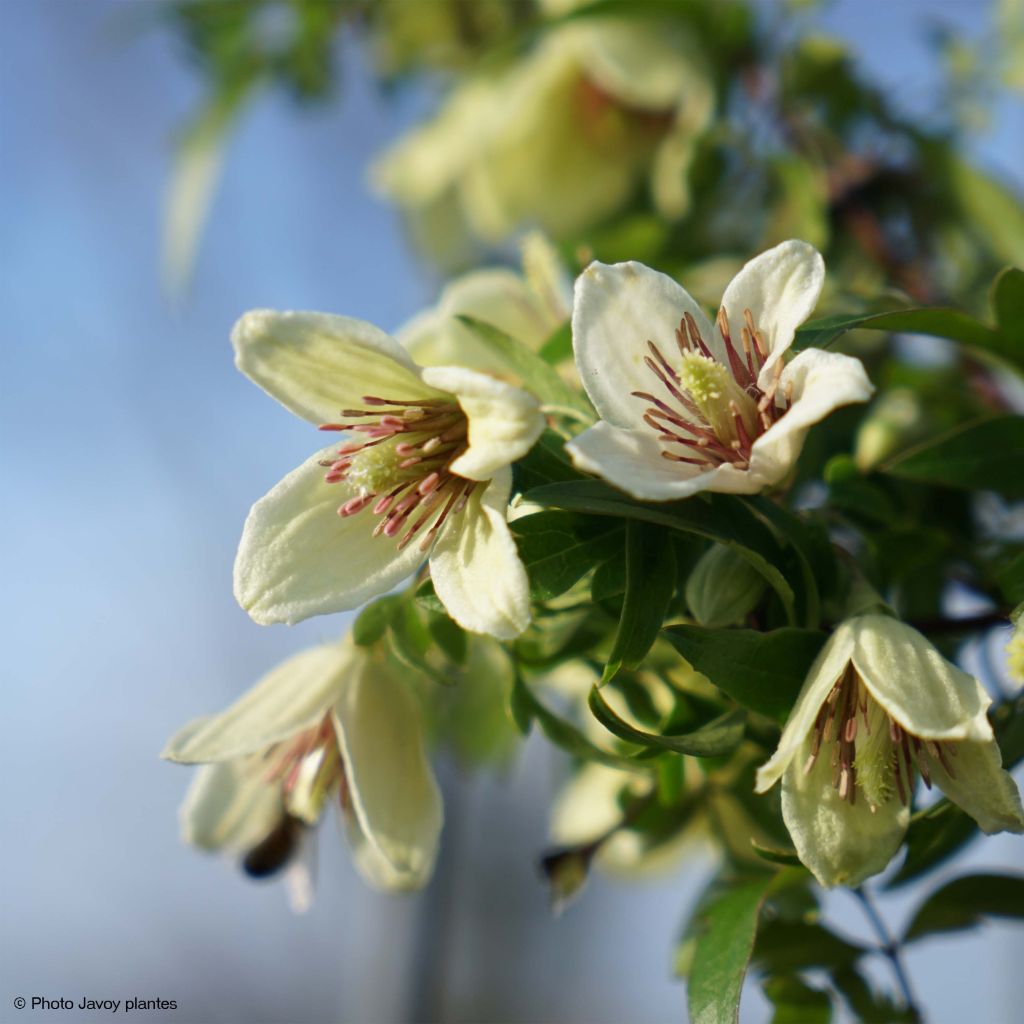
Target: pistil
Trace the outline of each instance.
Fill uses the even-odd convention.
[[[366,408],[342,410],[347,422],[324,424],[319,428],[328,431],[344,431],[366,440],[354,440],[339,447],[334,459],[324,461],[326,483],[346,483],[351,496],[337,508],[341,517],[355,516],[370,507],[372,515],[380,517],[372,536],[397,537],[399,550],[421,534],[420,549],[427,551],[445,521],[463,509],[477,483],[452,473],[451,464],[468,449],[468,421],[458,404],[444,399],[402,400],[363,395]]]

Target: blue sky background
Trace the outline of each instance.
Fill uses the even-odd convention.
[[[161,294],[158,272],[160,216],[172,135],[200,96],[200,85],[166,34],[124,32],[146,3],[4,0],[0,5],[0,182],[3,342],[0,348],[3,580],[0,614],[6,633],[0,910],[0,1021],[63,1017],[9,1009],[14,996],[177,999],[178,1013],[137,1013],[132,1019],[203,1021],[399,1021],[427,1008],[455,1020],[662,1021],[682,1019],[683,990],[668,979],[672,940],[709,871],[701,861],[671,879],[627,885],[597,878],[564,918],[551,920],[532,862],[545,840],[545,810],[558,779],[559,758],[533,743],[507,781],[465,780],[444,768],[449,814],[440,888],[413,898],[380,897],[363,888],[332,833],[323,844],[319,899],[308,916],[293,917],[278,886],[248,884],[221,862],[180,847],[175,814],[188,773],[156,759],[167,736],[188,718],[220,708],[281,657],[342,630],[342,618],[290,628],[256,628],[232,601],[229,570],[247,507],[320,442],[233,370],[227,336],[238,313],[256,306],[333,310],[393,328],[433,299],[438,284],[408,251],[395,213],[370,197],[363,181],[367,160],[411,121],[421,97],[382,101],[349,51],[341,104],[299,114],[280,97],[265,95],[246,113],[233,142],[188,300],[174,309]],[[924,941],[909,964],[935,1022],[1011,1020],[1023,994],[1020,934],[996,923],[971,940]],[[841,0],[821,20],[857,45],[873,69],[917,109],[928,109],[935,85],[919,30],[929,16],[977,33],[988,4]],[[1004,104],[978,158],[1020,182],[1024,129],[1019,108]],[[1002,837],[984,848],[985,864],[1020,864],[1021,842]],[[834,897],[846,927],[865,935],[851,899]],[[763,1020],[766,1007],[755,990],[743,1008],[745,1020]],[[898,899],[886,907],[897,921],[906,909]]]

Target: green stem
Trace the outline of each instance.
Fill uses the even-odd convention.
[[[859,888],[851,890],[860,902],[881,944],[880,951],[890,961],[898,984],[907,1007],[918,1022],[924,1020],[912,990],[907,972],[903,963],[902,950],[900,943],[894,939],[865,889]]]

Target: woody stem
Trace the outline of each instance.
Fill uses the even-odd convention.
[[[867,891],[862,887],[851,890],[860,902],[881,944],[879,951],[890,961],[899,987],[907,1007],[916,1021],[924,1021],[912,990],[903,960],[901,944],[893,938]]]

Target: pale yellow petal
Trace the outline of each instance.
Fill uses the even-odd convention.
[[[306,649],[291,657],[274,668],[232,705],[218,714],[196,720],[185,727],[170,740],[162,756],[181,763],[218,762],[230,761],[248,754],[262,753],[275,744],[317,723],[333,705],[356,656],[356,650],[349,644],[329,644]]]
[[[911,734],[921,738],[984,741],[993,739],[986,713],[991,700],[979,681],[945,659],[927,639],[914,629],[895,619],[881,615],[867,615],[850,620],[855,636],[854,664],[868,689],[884,710]]]
[[[1024,832],[1024,816],[1019,789],[1010,774],[1003,769],[999,748],[994,741],[986,742],[964,742],[945,745],[944,757],[955,775],[948,773],[941,761],[930,754],[925,746],[917,755],[927,761],[931,778],[947,797],[969,814],[984,832],[991,834],[1003,831],[1018,833]]]
[[[297,622],[310,616],[353,609],[368,600],[386,592],[410,575],[424,558],[417,544],[410,544],[400,552],[395,538],[371,536],[378,520],[366,510],[354,516],[340,517],[336,510],[352,495],[337,484],[326,484],[321,462],[332,457],[335,447],[322,450],[292,472],[252,507],[244,527],[234,567],[234,593],[240,605],[260,624]]]
[[[196,772],[179,811],[182,840],[199,848],[214,851],[220,850],[236,853],[246,851],[264,839],[281,819],[282,807],[278,789],[265,781],[262,761],[257,757],[201,766]]]
[[[373,656],[348,683],[335,706],[335,724],[344,764],[350,813],[357,823],[355,861],[371,884],[390,889],[420,887],[429,879],[436,857],[443,815],[440,791],[426,756],[419,712],[415,702],[396,673],[380,656]]]
[[[293,413],[315,424],[338,422],[342,409],[363,407],[364,395],[402,401],[439,396],[421,381],[414,362],[398,342],[370,323],[352,318],[320,313],[256,310],[245,314],[236,324],[232,333],[236,364],[242,372]]]
[[[810,669],[783,732],[776,752],[769,761],[758,770],[756,788],[757,792],[764,792],[777,782],[801,751],[815,723],[820,708],[837,681],[842,677],[853,655],[855,632],[850,623],[843,623],[834,632],[820,652]],[[802,762],[797,766],[802,769]]]
[[[804,773],[803,766],[812,747],[809,735],[786,769],[782,781],[782,812],[785,823],[801,860],[823,886],[856,886],[867,878],[884,870],[901,845],[909,820],[909,810],[896,799],[889,800],[873,813],[865,800],[858,798],[853,805],[841,798],[832,784],[832,768],[827,757],[819,757],[810,773]]]
[[[750,470],[775,483],[779,482],[795,464],[810,428],[842,406],[869,401],[874,390],[860,361],[851,357],[818,349],[810,349],[799,354],[782,372],[780,391],[791,394],[791,402],[784,415],[753,443]]]
[[[500,640],[510,640],[521,634],[530,623],[529,585],[527,575],[506,522],[506,510],[511,481],[510,470],[504,469],[483,492],[478,488],[463,511],[450,521],[433,549],[430,560],[431,578],[438,596],[454,620],[469,631],[491,635]]]
[[[738,347],[745,322],[744,311],[749,309],[757,329],[763,333],[769,356],[760,373],[759,381],[763,389],[771,379],[775,364],[792,344],[796,328],[810,316],[816,306],[824,283],[825,271],[823,259],[814,247],[803,241],[791,240],[782,243],[748,261],[726,289],[721,302],[728,318],[730,335]]]
[[[484,481],[528,452],[544,430],[545,420],[536,398],[521,389],[478,372],[455,366],[425,368],[423,372],[424,380],[434,386],[455,395],[468,420],[468,450],[453,461],[450,467],[452,472],[467,479]]]

